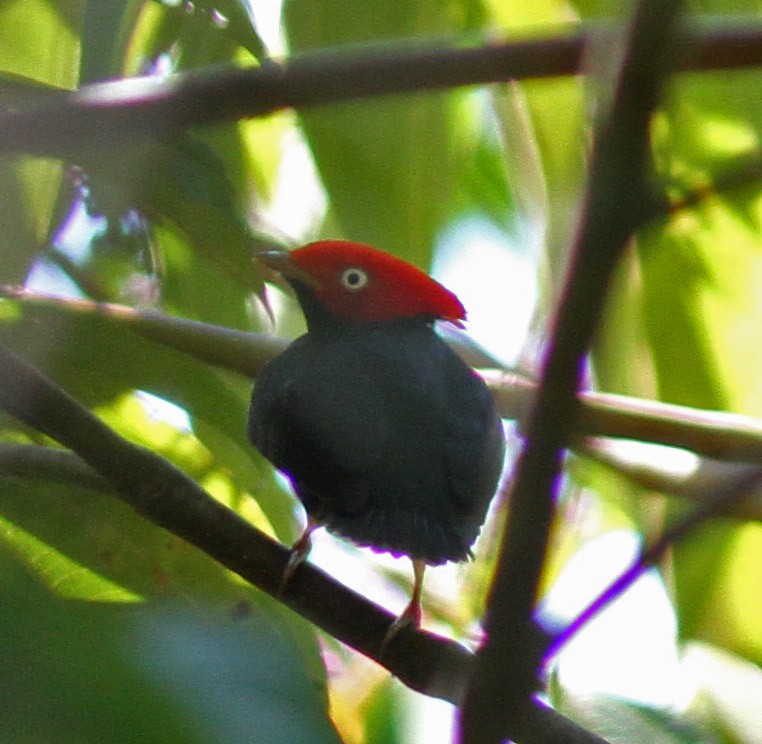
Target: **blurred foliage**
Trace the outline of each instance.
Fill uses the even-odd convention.
[[[310,675],[293,641],[275,627],[269,614],[241,603],[226,616],[202,618],[188,606],[168,601],[139,605],[101,604],[93,593],[87,602],[64,602],[35,581],[2,551],[0,555],[0,582],[4,599],[0,622],[0,646],[4,660],[0,674],[2,706],[0,725],[3,741],[13,744],[32,741],[62,744],[139,741],[235,743],[257,741],[300,742],[336,742],[340,741],[326,717],[318,680]]]
[[[605,73],[606,47],[589,54],[587,83],[581,76],[356,102],[199,129],[143,147],[83,151],[71,164],[16,156],[0,158],[0,283],[136,306],[237,329],[270,330],[260,304],[264,280],[251,256],[257,247],[330,236],[370,242],[428,269],[446,234],[470,219],[486,220],[502,238],[499,249],[531,262],[542,290],[533,330],[540,336],[562,280],[582,188],[596,107],[606,100],[595,81]],[[3,589],[0,740],[11,742],[216,741],[320,742],[342,740],[349,742],[404,742],[418,701],[375,667],[322,639],[308,625],[189,546],[146,522],[108,494],[91,488],[0,473],[0,585]],[[762,307],[762,205],[757,184],[717,189],[737,167],[760,158],[760,72],[754,71],[678,75],[652,126],[655,180],[675,200],[701,192],[704,198],[642,229],[621,268],[591,361],[591,381],[598,389],[762,417],[762,345],[755,343]],[[278,34],[277,3],[231,0],[184,2],[137,0],[11,0],[0,4],[0,111],[14,110],[42,93],[124,76],[177,73],[226,65],[258,65],[271,56],[392,42],[474,44],[495,32],[514,37],[556,32],[564,23],[619,16],[622,3],[545,0],[406,0],[358,3],[347,0],[287,0]],[[226,504],[278,539],[291,541],[300,519],[282,481],[244,439],[250,381],[136,333],[114,317],[62,312],[9,299],[0,302],[0,337],[121,433],[170,459]],[[762,653],[762,527],[718,519],[675,547],[662,569],[676,613],[690,695],[676,689],[672,704],[687,707],[686,715],[598,695],[586,701],[558,683],[551,692],[558,707],[617,741],[702,742],[751,742],[758,733]],[[677,510],[669,499],[646,493],[617,474],[577,459],[569,471],[547,582],[551,587],[568,562],[593,539],[624,527],[648,538]],[[425,622],[474,644],[501,521],[490,520],[470,564],[429,572]],[[707,24],[760,18],[759,2],[693,2],[693,12],[718,14]],[[374,569],[384,585],[362,586],[398,603],[409,580],[384,562]],[[0,427],[2,441],[50,443],[3,416]],[[293,304],[274,294],[280,329],[301,327]],[[536,363],[535,339],[529,338],[524,359]]]
[[[13,77],[35,89],[40,85],[69,89],[76,87],[78,79],[85,0],[70,0],[66,2],[5,2],[0,5],[0,25],[3,42],[0,46],[0,77]],[[28,266],[51,228],[51,219],[60,185],[62,165],[56,162],[2,156],[0,160],[0,191],[3,195],[3,208],[0,212],[0,232],[4,237],[3,257],[4,281],[11,282],[21,281]],[[0,111],[12,110],[15,102],[12,95],[0,102]]]

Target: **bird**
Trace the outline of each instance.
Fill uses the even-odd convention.
[[[248,417],[248,437],[256,449],[286,476],[306,511],[308,525],[294,545],[284,579],[288,580],[310,551],[312,532],[320,526],[358,545],[412,560],[414,580],[409,604],[389,628],[388,639],[407,626],[420,627],[424,568],[468,559],[498,485],[504,461],[505,441],[501,419],[485,382],[436,334],[436,320],[462,327],[467,313],[456,295],[410,263],[370,246],[345,240],[321,240],[290,251],[270,250],[258,253],[259,262],[280,274],[292,288],[305,318],[307,331],[264,367],[255,380]]]

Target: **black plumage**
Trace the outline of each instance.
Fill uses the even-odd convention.
[[[501,470],[504,450],[502,427],[491,396],[483,381],[434,332],[431,318],[420,317],[372,323],[345,322],[332,316],[317,303],[310,287],[294,283],[310,329],[259,374],[252,397],[248,434],[257,449],[289,477],[311,520],[357,543],[434,565],[466,559],[481,527]]]

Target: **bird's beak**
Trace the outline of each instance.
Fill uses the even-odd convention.
[[[287,280],[292,280],[297,281],[313,289],[319,289],[320,284],[316,278],[296,263],[288,251],[274,250],[269,250],[256,253],[256,258],[265,266],[279,273]]]

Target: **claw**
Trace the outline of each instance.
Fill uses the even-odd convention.
[[[284,570],[278,590],[278,595],[282,595],[285,591],[294,574],[299,567],[306,559],[312,547],[311,538],[312,532],[319,527],[319,524],[308,517],[307,525],[301,535],[292,546],[290,555]]]
[[[382,642],[381,653],[383,654],[389,643],[403,630],[409,627],[417,630],[420,626],[422,615],[421,602],[424,574],[426,566],[424,560],[413,560],[414,581],[412,593],[410,602],[402,613],[389,627]]]

